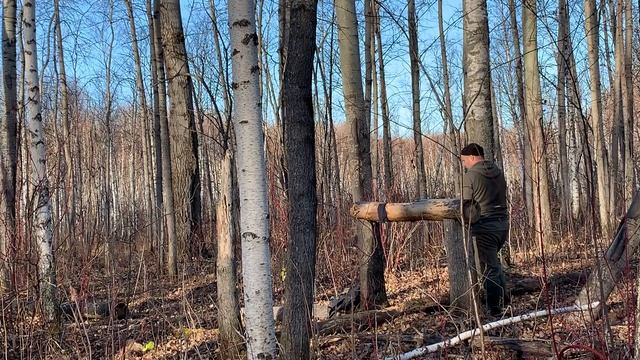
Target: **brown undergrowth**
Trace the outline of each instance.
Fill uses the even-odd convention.
[[[23,312],[15,313],[17,299],[3,298],[4,321],[0,335],[5,359],[217,359],[218,332],[216,318],[214,264],[201,262],[198,271],[191,270],[175,281],[155,280],[136,285],[136,292],[110,291],[116,297],[127,297],[131,315],[126,321],[107,319],[65,323],[60,335],[53,335],[46,331],[25,300],[22,304]],[[387,273],[388,307],[375,316],[363,318],[355,314],[341,315],[359,326],[341,326],[335,331],[323,329],[321,321],[316,328],[317,334],[313,340],[314,353],[318,359],[376,359],[383,355],[396,354],[451,337],[476,325],[470,316],[449,314],[445,305],[437,305],[446,298],[448,283],[445,265],[441,258],[433,258],[430,264],[414,266],[413,270],[395,270]],[[631,358],[635,308],[634,271],[631,263],[621,284],[610,297],[609,321],[611,332],[607,332],[602,321],[588,323],[578,315],[560,315],[503,327],[486,333],[484,337],[422,358],[427,359],[471,357],[493,359],[524,358],[544,358],[564,350],[564,358],[594,358],[594,352],[606,354],[608,358]],[[514,265],[507,271],[512,292],[512,304],[506,309],[505,316],[517,315],[546,308],[545,297],[541,295],[541,260],[533,254],[514,254]],[[547,263],[550,277],[547,281],[554,307],[571,306],[592,264],[587,255],[575,252],[561,254],[557,253]],[[318,301],[324,301],[335,292],[336,284],[319,284]],[[122,289],[126,288],[125,280],[93,279]],[[105,288],[95,290],[95,296],[107,296]],[[331,276],[324,276],[319,281],[331,281]],[[348,283],[348,279],[340,279],[340,284]],[[553,321],[553,335],[548,322]],[[485,341],[484,353],[480,341]],[[552,339],[557,343],[554,351]]]

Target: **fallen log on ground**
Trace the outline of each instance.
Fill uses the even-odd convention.
[[[429,300],[425,302],[414,303],[409,303],[403,306],[396,306],[383,309],[370,310],[353,313],[335,317],[327,320],[317,322],[316,327],[316,334],[322,336],[334,334],[357,332],[379,326],[401,316],[422,312],[426,312],[441,308],[448,303],[448,297],[442,297],[439,302]]]
[[[620,222],[618,229],[613,239],[606,252],[597,260],[585,285],[576,299],[575,304],[580,305],[597,302],[601,305],[605,305],[609,296],[620,278],[622,270],[636,251],[640,243],[640,191],[634,195],[633,200],[625,216]],[[598,318],[601,314],[601,306],[591,309],[589,314],[592,319]]]
[[[60,304],[60,310],[64,320],[73,320],[90,319],[94,320],[101,319],[112,318],[116,320],[121,320],[126,318],[129,314],[129,310],[126,304],[121,302],[117,303],[111,303],[103,301],[84,301],[80,302],[70,302]]]
[[[553,358],[554,354],[551,341],[545,340],[529,340],[513,338],[485,337],[484,340],[484,345],[489,347],[491,349],[499,349],[506,352],[515,354],[518,359],[523,358],[528,358],[532,357],[537,359],[542,358]],[[481,338],[476,338],[473,342],[473,347],[480,347]]]
[[[599,306],[597,302],[580,306],[574,305],[573,306],[549,310],[543,310],[513,317],[489,323],[482,326],[482,331],[486,331],[532,319],[546,316],[571,312],[584,311]],[[383,359],[387,360],[407,360],[443,349],[455,345],[472,338],[480,334],[480,328],[476,328],[472,330],[466,331],[444,341],[434,344],[418,348],[402,354],[388,356]]]
[[[354,204],[351,210],[351,215],[358,219],[377,222],[418,221],[422,220],[441,221],[444,219],[460,219],[460,199],[427,199],[419,201],[406,203],[359,202]],[[464,213],[466,221],[475,221],[479,215],[479,207],[477,203],[468,200],[464,202]]]
[[[515,273],[507,276],[507,287],[511,296],[521,296],[519,295],[534,293],[542,290],[542,283],[540,277],[533,277],[523,276]],[[551,292],[553,292],[555,288],[565,287],[574,288],[584,285],[589,272],[581,270],[564,273],[555,274],[548,278],[548,285]]]

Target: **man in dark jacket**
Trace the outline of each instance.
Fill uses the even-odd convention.
[[[461,150],[461,160],[466,171],[463,178],[463,199],[476,201],[480,208],[480,215],[477,221],[470,225],[470,236],[476,243],[482,274],[486,298],[486,306],[489,313],[494,316],[500,315],[507,296],[505,279],[498,256],[499,251],[507,239],[508,235],[507,189],[504,175],[501,169],[496,166],[494,162],[484,158],[484,149],[479,145],[471,142]]]

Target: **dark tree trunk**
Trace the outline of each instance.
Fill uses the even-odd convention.
[[[217,244],[217,258],[216,267],[217,289],[218,319],[220,334],[220,345],[221,357],[225,359],[239,359],[244,346],[244,342],[241,335],[243,331],[240,320],[237,285],[236,264],[236,245],[239,241],[237,222],[239,215],[236,199],[237,185],[235,181],[235,165],[230,149],[225,155],[221,168],[220,194],[216,208]]]
[[[417,174],[416,181],[416,199],[427,198],[426,181],[426,176],[424,162],[424,155],[422,139],[420,108],[420,79],[419,56],[415,0],[408,0],[408,19],[410,58],[411,67],[412,99],[413,130],[414,140],[414,165]],[[448,80],[444,86],[448,88]]]
[[[174,192],[180,208],[188,208],[188,228],[184,228],[188,236],[180,236],[187,241],[187,246],[192,255],[196,255],[198,247],[202,240],[201,227],[202,223],[201,204],[201,190],[197,132],[194,113],[192,80],[190,74],[182,23],[179,0],[159,0],[162,32],[162,44],[165,55],[165,60],[169,92],[170,107],[172,146],[176,149],[172,153],[176,162],[172,164],[177,171],[174,176],[175,187]]]
[[[285,46],[288,56],[284,71],[283,94],[283,121],[285,125],[285,153],[288,170],[288,192],[289,206],[288,251],[286,257],[285,300],[282,344],[283,348],[283,357],[287,359],[310,359],[309,346],[314,293],[316,230],[316,183],[315,160],[315,128],[312,95],[312,80],[315,48],[317,13],[317,0],[290,0],[290,21],[288,28],[289,32]]]
[[[160,86],[163,86],[163,93],[165,93],[164,86],[164,81],[161,85],[158,80],[158,61],[155,44],[156,40],[156,32],[153,15],[151,0],[147,0],[146,3],[149,27],[150,31],[150,46],[152,90],[153,106],[153,140],[154,166],[155,172],[154,177],[155,217],[152,222],[153,231],[156,237],[154,245],[157,251],[159,263],[162,263],[163,237],[162,215],[163,209],[162,176],[163,172],[162,165],[161,132],[161,119]],[[163,109],[166,117],[166,110],[163,98]]]

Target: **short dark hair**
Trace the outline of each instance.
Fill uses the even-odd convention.
[[[465,156],[477,156],[484,157],[484,151],[483,147],[478,144],[474,143],[469,143],[461,150],[460,155]]]

